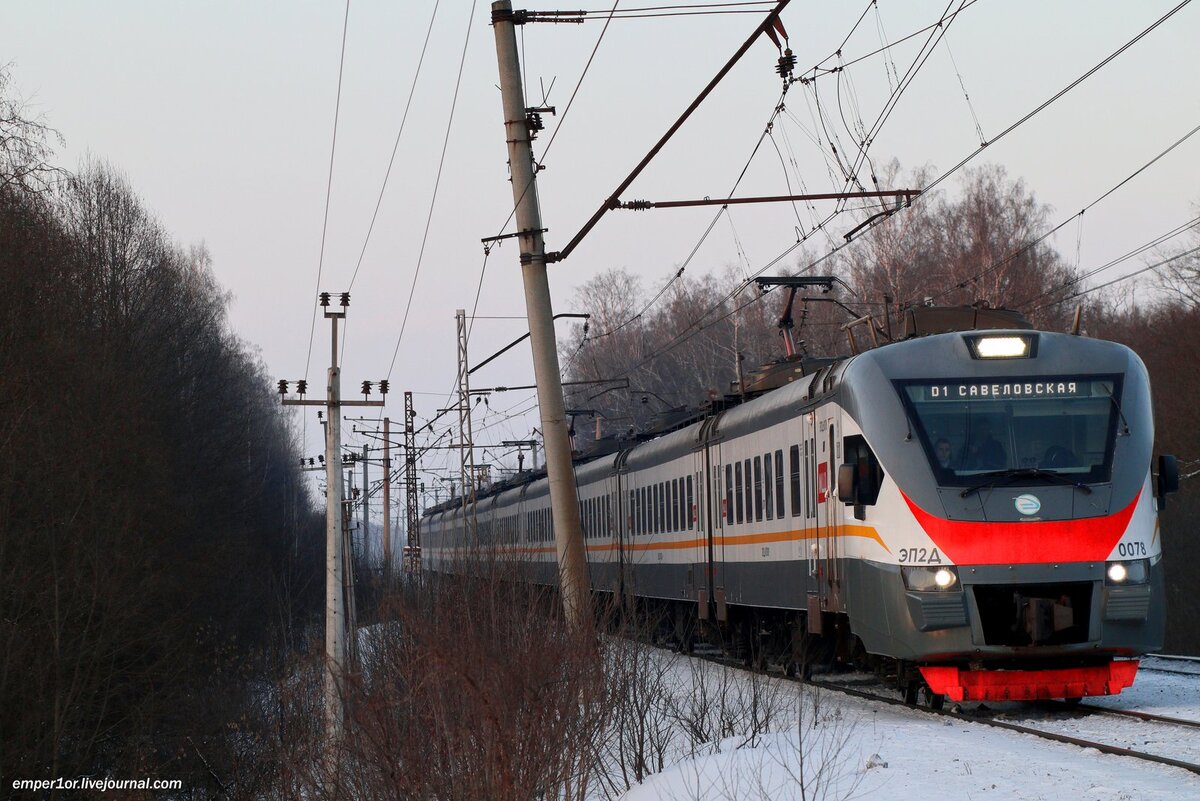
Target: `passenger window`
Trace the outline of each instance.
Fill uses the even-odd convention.
[[[791,479],[790,484],[791,496],[792,516],[799,516],[802,510],[801,501],[801,483],[800,460],[800,450],[798,445],[792,445],[789,450],[790,468]]]
[[[733,469],[728,463],[725,467],[725,515],[727,524],[734,524],[734,511],[735,507],[734,498]]]
[[[744,520],[744,509],[742,462],[736,463],[734,472],[735,478],[736,523],[741,524]]]
[[[763,490],[765,509],[765,516],[768,521],[773,519],[774,504],[773,460],[771,452],[763,456],[764,474],[764,483]]]
[[[776,516],[781,519],[785,517],[784,476],[783,451],[780,449],[775,451],[775,486],[776,508]]]
[[[688,529],[692,528],[697,521],[693,513],[693,509],[695,508],[693,490],[693,477],[689,474],[686,478],[686,513],[688,524]]]
[[[745,514],[746,522],[753,522],[753,495],[751,459],[748,458],[743,461],[745,480],[744,488],[745,510]]]
[[[754,483],[754,498],[755,520],[759,522],[763,521],[763,498],[762,475],[762,457],[756,456],[753,463]]]

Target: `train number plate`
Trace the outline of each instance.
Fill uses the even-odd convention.
[[[907,564],[939,564],[943,561],[937,548],[901,548],[899,551],[899,562]]]

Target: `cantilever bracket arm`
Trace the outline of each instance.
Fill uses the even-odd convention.
[[[675,122],[603,203],[582,228],[561,251],[546,253],[546,263],[553,263],[565,260],[580,242],[609,210],[616,208],[620,205],[619,197],[633,182],[720,82],[757,40],[763,34],[772,29],[773,23],[791,0],[780,0],[745,41]]]

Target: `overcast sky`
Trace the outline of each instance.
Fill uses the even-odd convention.
[[[238,334],[259,349],[273,377],[321,382],[328,356],[328,325],[319,320],[309,362],[310,330],[318,275],[346,5],[338,2],[108,2],[8,2],[0,26],[0,61],[9,61],[16,90],[67,139],[59,158],[69,168],[88,152],[118,167],[181,244],[205,243],[219,280],[234,296],[230,319]],[[455,308],[472,309],[484,259],[480,238],[498,234],[512,208],[489,2],[446,1],[358,2],[350,4],[320,290],[339,292],[351,285],[432,18],[427,51],[379,215],[353,285],[343,386],[391,376],[390,417],[403,419],[402,389],[414,390],[420,417],[431,418],[454,383]],[[565,119],[563,112],[605,23],[527,26],[521,31],[530,104],[546,98],[559,112],[536,143],[539,155],[558,121],[563,124],[538,180],[549,250],[561,248],[760,21],[755,14],[613,20]],[[1174,8],[1175,2],[968,2],[900,99],[871,148],[873,161],[948,170],[980,145],[975,119],[989,140]],[[1200,122],[1200,3],[1185,8],[1084,83],[983,153],[973,164],[999,163],[1055,209],[1053,223],[1072,215]],[[625,196],[657,200],[726,195],[741,170],[780,94],[774,46],[762,38]],[[1199,135],[1068,227],[1055,242],[1070,261],[1096,267],[1194,216]],[[575,289],[605,268],[626,267],[654,288],[675,272],[713,216],[713,209],[611,212],[566,262],[550,267],[555,311],[571,311]],[[735,230],[751,269],[757,270],[795,241],[795,218],[789,205],[739,207],[718,225],[688,269],[698,274],[739,264]],[[827,75],[811,87],[793,86],[773,136],[796,156],[789,180],[813,192],[838,191],[824,154],[812,142],[816,90],[826,108],[837,108],[838,78]],[[868,4],[793,1],[782,16],[801,72],[830,58]],[[847,68],[841,87],[848,118],[876,119],[891,90],[890,64],[903,76],[928,35],[918,36]],[[846,63],[941,18],[945,2],[880,0],[841,48]],[[510,241],[488,258],[477,314],[520,317],[524,312],[516,247]],[[785,174],[774,148],[763,146],[739,188],[738,195],[785,194]],[[502,408],[528,408],[532,392],[493,397],[483,441],[528,437],[534,416],[499,422]],[[476,375],[482,385],[532,383],[530,352],[520,347]],[[470,345],[477,361],[524,331],[523,320],[479,319]],[[465,57],[439,188],[404,336],[399,338],[429,213],[465,43]],[[307,450],[319,451],[319,435],[309,412]],[[567,5],[603,14],[611,4],[592,1]],[[830,228],[834,240],[855,224],[847,216]],[[1103,275],[1107,279],[1143,266],[1131,261]],[[813,239],[812,253],[827,251],[829,240]]]

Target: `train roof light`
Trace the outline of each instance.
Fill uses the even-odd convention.
[[[967,338],[974,357],[978,359],[1004,359],[1029,358],[1033,355],[1035,341],[1032,337],[1024,335],[1003,335],[999,336],[979,336]]]

